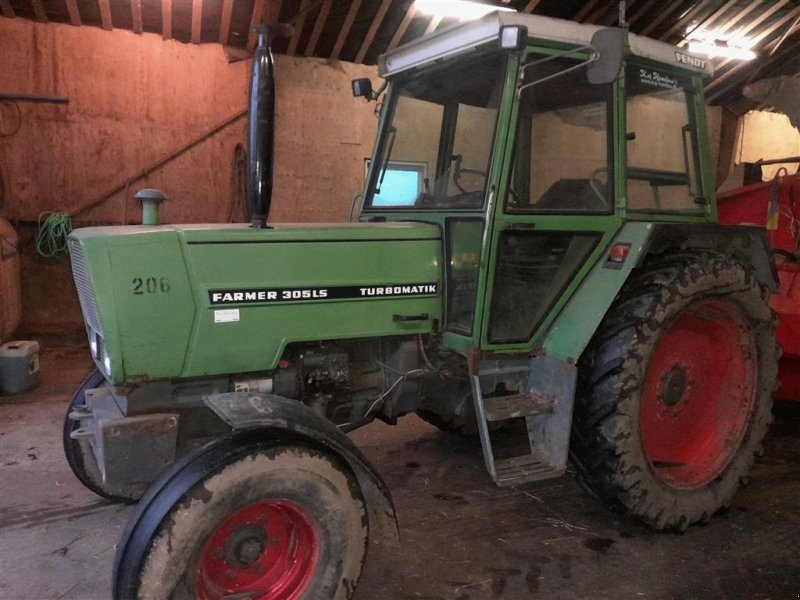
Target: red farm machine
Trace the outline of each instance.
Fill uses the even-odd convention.
[[[800,166],[800,157],[758,163],[746,171],[757,173],[755,177],[745,177],[746,185],[726,192],[719,193],[717,197],[719,222],[726,225],[753,224],[766,227],[771,245],[780,288],[772,297],[771,306],[779,318],[777,340],[782,349],[778,375],[780,385],[776,393],[776,399],[800,403],[800,168],[792,176],[783,167],[770,182],[760,181],[760,166],[771,163],[796,162]],[[747,183],[747,179],[756,179],[754,183]]]

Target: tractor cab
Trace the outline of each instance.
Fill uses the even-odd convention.
[[[637,237],[632,230],[620,235],[624,222],[713,222],[716,218],[702,94],[702,75],[711,73],[709,63],[663,43],[627,34],[626,29],[610,29],[512,13],[493,13],[476,22],[420,40],[382,58],[379,67],[389,86],[382,106],[380,130],[363,195],[362,221],[419,221],[437,224],[444,238],[445,290],[444,344],[460,352],[474,346],[491,352],[528,351],[542,338],[578,286],[599,261],[621,270]]]

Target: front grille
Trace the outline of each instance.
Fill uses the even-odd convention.
[[[103,366],[106,356],[106,351],[104,345],[104,341],[102,337],[98,336],[96,337],[97,343],[97,349],[96,358],[99,363]]]
[[[91,282],[86,269],[85,258],[81,245],[75,240],[70,240],[70,251],[74,281],[76,286],[83,315],[86,322],[93,331],[102,337],[103,333],[100,323],[99,315]]]

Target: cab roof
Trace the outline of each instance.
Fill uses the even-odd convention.
[[[548,17],[505,11],[497,11],[471,22],[455,25],[434,34],[421,38],[379,57],[378,65],[380,77],[387,77],[446,58],[470,53],[484,45],[498,40],[501,28],[507,26],[525,26],[527,30],[529,39],[561,42],[581,46],[589,46],[592,36],[603,27]],[[711,62],[705,57],[690,53],[684,49],[663,42],[629,33],[629,49],[632,54],[708,76],[714,74]]]

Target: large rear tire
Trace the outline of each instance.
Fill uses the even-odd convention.
[[[139,505],[118,548],[114,573],[114,599],[192,599],[207,600],[236,597],[266,600],[289,600],[325,598],[346,599],[353,593],[365,559],[368,528],[365,503],[355,479],[348,467],[334,456],[302,444],[265,442],[245,433],[222,438],[182,458],[155,483]]]
[[[74,394],[68,406],[64,420],[62,435],[62,440],[65,457],[74,475],[85,487],[97,495],[113,502],[122,503],[133,503],[139,500],[142,494],[133,494],[127,495],[109,492],[103,483],[94,454],[88,441],[84,439],[73,439],[70,434],[80,427],[80,422],[72,419],[68,416],[77,408],[84,405],[86,391],[101,386],[105,378],[99,370],[95,369],[87,375]]]
[[[768,306],[768,293],[743,266],[727,258],[705,253],[683,252],[652,261],[624,287],[581,360],[580,379],[573,425],[573,453],[581,480],[600,497],[657,529],[684,529],[693,523],[705,521],[720,508],[729,506],[738,487],[750,469],[771,420],[772,395],[776,385],[777,357],[774,317]]]

